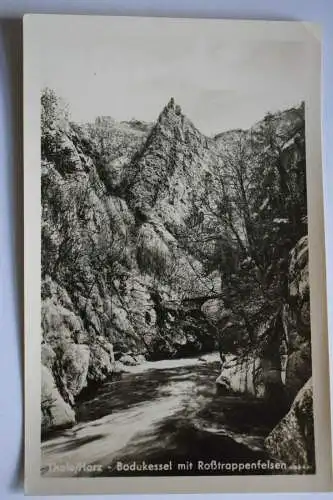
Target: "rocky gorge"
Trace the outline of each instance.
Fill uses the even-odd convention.
[[[98,387],[118,379],[132,367],[160,360],[199,357],[218,351],[221,359],[221,374],[216,378],[217,395],[234,393],[265,401],[274,417],[265,441],[266,451],[274,458],[290,465],[300,464],[312,472],[315,468],[311,373],[311,341],[308,260],[304,105],[268,115],[248,130],[236,130],[207,137],[198,130],[172,98],[162,110],[154,124],[136,120],[117,122],[109,117],[101,117],[91,124],[73,124],[60,108],[58,97],[47,88],[42,95],[41,180],[42,230],[42,347],[42,434],[44,438],[76,424],[79,402],[90,397]]]

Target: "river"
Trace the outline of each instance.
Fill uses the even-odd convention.
[[[92,398],[80,401],[77,408],[77,423],[73,428],[65,430],[42,442],[41,473],[46,476],[111,476],[124,473],[117,471],[117,462],[128,464],[136,463],[165,464],[172,462],[172,469],[168,474],[198,474],[198,461],[251,462],[270,459],[264,449],[264,438],[272,427],[267,410],[260,401],[239,395],[218,395],[215,381],[220,369],[219,355],[214,353],[200,358],[148,362],[132,368],[118,380],[107,382],[96,390]],[[88,470],[72,469],[68,464],[89,464]],[[188,470],[179,471],[179,463],[188,465]],[[148,473],[137,470],[130,475]],[[152,472],[161,475],[166,472]],[[215,473],[211,470],[202,473]]]

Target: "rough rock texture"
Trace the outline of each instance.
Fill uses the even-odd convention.
[[[290,260],[289,271],[289,303],[285,310],[285,319],[284,323],[286,336],[288,340],[288,357],[286,369],[286,387],[290,398],[293,399],[297,393],[309,378],[312,372],[311,343],[310,316],[308,256],[308,237],[304,236],[299,241],[292,251]]]
[[[247,358],[238,362],[238,366],[231,370],[225,363],[222,367],[221,374],[217,381],[219,385],[223,382],[229,389],[265,397],[271,392],[279,393],[291,403],[300,389],[312,375],[310,322],[309,307],[308,246],[307,236],[303,236],[290,252],[288,268],[288,293],[282,308],[281,321],[278,328],[281,334],[271,352],[263,356],[257,353],[256,370],[252,370],[252,362]],[[232,312],[225,307],[221,299],[214,299],[203,304],[202,308],[207,317],[219,327],[220,351],[225,352],[232,352],[234,342],[239,345],[238,337],[242,334],[242,323]],[[234,362],[237,366],[237,355]],[[280,386],[284,384],[284,389]]]
[[[260,359],[260,357],[247,356],[241,359],[237,356],[227,356],[222,365],[221,373],[216,380],[219,392],[233,392],[245,394],[265,399],[270,398],[274,399],[281,395],[277,394],[282,385],[281,372],[274,364],[271,360]]]
[[[88,346],[83,344],[76,344],[72,343],[67,346],[65,351],[64,351],[59,364],[61,363],[60,368],[62,375],[62,379],[65,389],[69,396],[71,402],[73,405],[75,396],[77,396],[86,385],[89,365],[90,351]]]
[[[131,356],[127,354],[122,356],[119,361],[124,365],[130,366],[134,366],[138,364],[136,360]]]
[[[110,342],[107,342],[105,338],[101,336],[96,338],[95,343],[90,346],[89,370],[87,374],[88,380],[92,380],[98,382],[102,382],[115,371],[115,359],[114,355],[113,346]]]
[[[202,163],[207,156],[204,136],[172,107],[164,110],[156,124],[147,124],[137,121],[119,124],[108,117],[102,117],[92,124],[79,127],[56,117],[57,110],[52,107],[55,101],[51,95],[51,108],[44,98],[42,109],[42,320],[43,341],[42,364],[49,369],[58,389],[57,400],[74,407],[76,399],[87,385],[102,382],[112,375],[124,371],[129,359],[119,362],[123,355],[130,352],[134,365],[147,357],[151,359],[191,354],[215,347],[209,323],[196,311],[183,313],[182,296],[205,289],[201,263],[180,246],[172,228],[185,227],[185,218],[191,211],[191,188],[203,188]],[[154,167],[159,162],[160,170]]]
[[[65,402],[61,396],[57,388],[52,374],[49,368],[43,365],[42,366],[41,393],[41,404],[42,434],[46,434],[49,430],[71,427],[75,422],[75,413],[68,403]]]
[[[309,300],[309,284],[308,253],[308,236],[306,235],[300,239],[292,251],[290,256],[289,279],[289,291],[290,297],[295,298],[297,301],[304,302]]]
[[[305,381],[311,377],[312,370],[311,361],[311,350],[310,346],[308,342],[304,342],[298,349],[294,351],[289,354],[287,362],[286,371],[286,378],[285,382],[287,390],[291,397],[296,394],[304,384]]]
[[[196,291],[205,290],[204,278],[197,279],[202,273],[202,264],[180,247],[171,227],[185,226],[185,217],[191,210],[191,198],[177,196],[177,208],[171,183],[166,191],[162,189],[166,175],[182,189],[183,184],[189,194],[194,185],[203,189],[202,159],[207,154],[204,136],[172,107],[165,109],[154,126],[137,122],[118,124],[106,116],[92,125],[81,128],[73,125],[51,134],[53,142],[58,137],[55,155],[49,143],[42,164],[42,203],[43,207],[42,240],[43,283],[42,288],[42,323],[44,340],[56,350],[63,350],[65,345],[75,343],[88,345],[91,352],[88,378],[101,379],[112,372],[112,363],[96,338],[102,336],[113,344],[116,353],[129,351],[153,357],[163,350],[177,354],[178,345],[181,351],[186,343],[195,351],[193,339],[186,324],[183,329],[179,315],[180,300],[184,293],[191,294],[191,288],[196,286]],[[118,180],[115,185],[111,180],[114,164],[118,161]],[[154,185],[154,201],[145,189],[150,185]],[[161,160],[166,164],[158,170],[149,168]],[[202,336],[211,336],[207,324]],[[128,156],[119,166],[121,152]],[[176,316],[180,321],[175,332]],[[170,161],[174,166],[169,172]],[[129,201],[128,192],[133,195]]]
[[[199,132],[177,106],[170,102],[161,113],[156,124],[149,134],[144,152],[139,159],[135,158],[129,168],[130,175],[128,181],[129,190],[127,195],[131,203],[138,209],[144,212],[154,206],[154,210],[172,232],[182,227],[192,208],[192,194],[194,189],[198,194],[204,190],[204,179],[210,165],[216,156],[213,141]]]
[[[56,354],[50,345],[48,344],[43,343],[41,347],[41,359],[42,365],[43,365],[51,370],[55,362],[56,358]]]
[[[58,361],[56,353],[50,345],[44,342],[41,347],[41,359],[42,363],[41,370],[41,420],[42,422],[41,427],[42,435],[46,435],[51,430],[69,427],[75,423],[75,413],[70,404],[68,393],[64,393],[64,379],[60,380],[57,385],[54,376],[55,367]],[[65,395],[67,401],[66,403],[57,386],[60,387]]]
[[[219,392],[228,392],[230,391],[238,393],[242,393],[260,397],[262,391],[260,387],[255,384],[255,376],[260,364],[260,360],[250,357],[245,359],[240,362],[238,357],[234,356],[228,356],[226,360],[223,364],[221,373],[216,381]]]
[[[52,372],[57,387],[63,399],[73,405],[86,384],[100,383],[125,369],[125,361],[151,360],[204,354],[219,348],[220,352],[239,357],[242,364],[237,382],[231,368],[221,375],[234,387],[260,396],[270,394],[285,380],[292,394],[307,375],[308,360],[305,355],[308,330],[308,302],[305,239],[296,246],[303,197],[298,205],[291,199],[294,222],[282,217],[287,194],[303,179],[303,145],[302,130],[304,119],[302,108],[293,108],[266,118],[247,131],[232,131],[209,138],[202,134],[171,99],[154,123],[149,124],[135,120],[119,123],[109,117],[99,117],[95,123],[79,126],[57,117],[54,97],[49,93],[42,98],[42,150],[41,181],[42,203],[42,300],[43,362]],[[225,185],[230,181],[230,158],[238,160],[238,150],[244,154],[240,163],[247,168],[248,203],[251,217],[243,213],[243,221],[238,220],[244,200],[240,200],[234,214]],[[289,357],[288,376],[284,377],[283,357],[287,349]],[[248,249],[237,230],[241,225],[247,230]],[[284,283],[290,271],[289,284]]]
[[[290,466],[299,466],[303,468],[304,473],[314,472],[315,466],[314,433],[313,410],[313,396],[312,379],[309,380],[298,393],[288,413],[271,432],[265,441],[266,448],[273,457],[284,462]]]

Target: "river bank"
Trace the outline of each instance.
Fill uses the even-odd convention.
[[[198,358],[192,358],[147,362],[137,366],[128,367],[128,373],[123,374],[121,380],[105,383],[99,388],[93,398],[79,403],[77,410],[77,424],[42,443],[42,473],[48,476],[60,476],[115,475],[124,473],[115,467],[118,462],[129,463],[145,461],[154,464],[162,464],[171,460],[178,463],[190,462],[198,465],[200,461],[216,460],[239,463],[269,460],[264,444],[265,437],[275,425],[268,410],[261,401],[241,395],[218,395],[215,381],[221,369],[218,352]],[[89,470],[70,470],[67,464],[85,464],[90,466]],[[170,473],[198,474],[194,464],[191,470],[178,471],[175,467]],[[127,474],[159,474],[159,472],[129,470]],[[215,471],[208,469],[199,473],[211,474]],[[260,473],[253,469],[244,473]],[[225,473],[237,473],[226,469]]]

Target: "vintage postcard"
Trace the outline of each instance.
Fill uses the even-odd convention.
[[[307,23],[160,18],[29,15],[24,18],[25,323],[25,396],[26,492],[30,494],[129,493],[193,493],[279,491],[323,491],[332,489],[331,433],[321,155],[321,36],[318,27]]]

